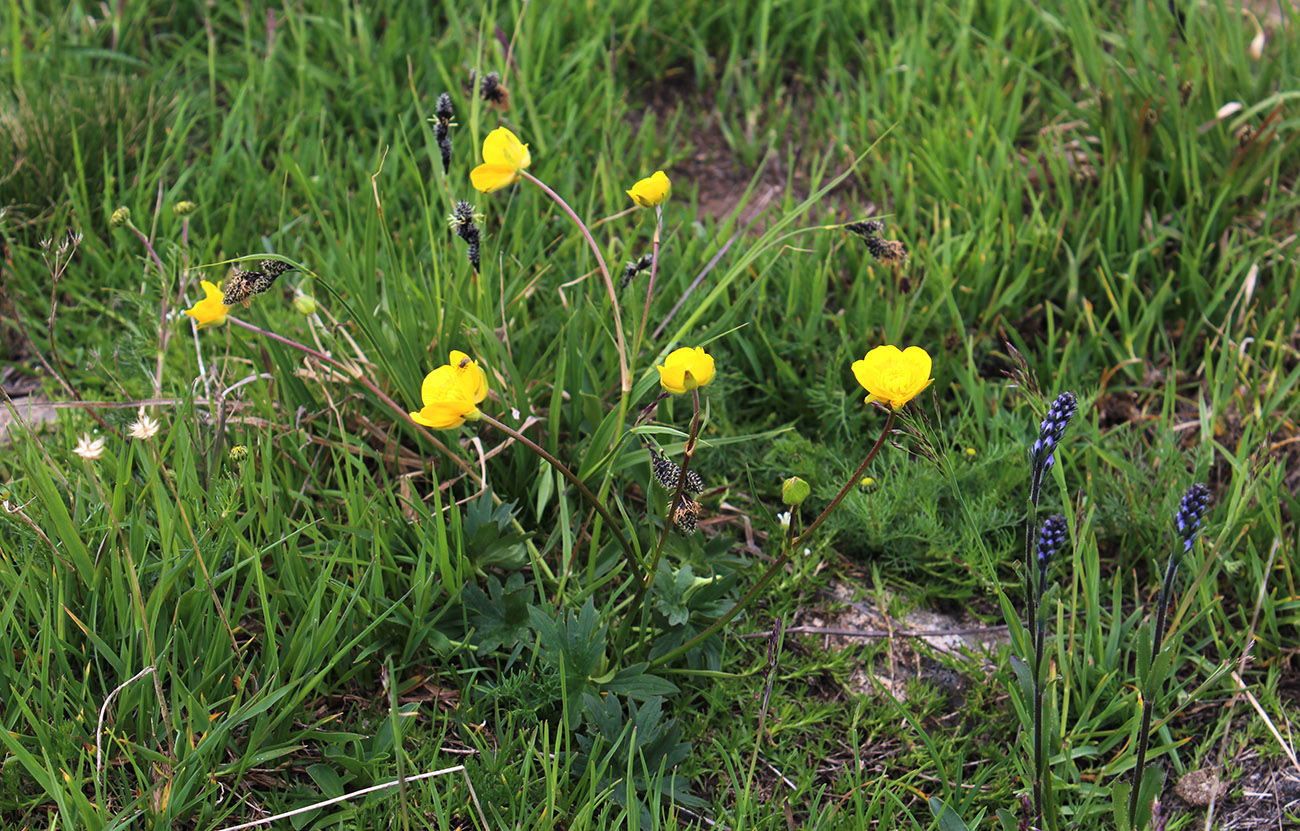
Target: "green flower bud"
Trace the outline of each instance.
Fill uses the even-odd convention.
[[[230,460],[236,463],[242,462],[249,454],[249,450],[247,446],[241,445],[233,445],[229,451]]]
[[[131,219],[131,213],[128,207],[122,206],[114,210],[110,218],[110,227],[117,228],[122,227],[129,223]]]
[[[313,297],[309,295],[301,293],[296,293],[293,299],[294,308],[301,314],[305,316],[309,316],[315,314],[317,310],[317,304]]]
[[[193,213],[197,208],[196,202],[188,201],[182,201],[175,204],[173,208],[174,214],[179,217],[186,217]]]
[[[784,504],[794,506],[800,505],[809,495],[811,490],[809,484],[805,481],[798,477],[791,477],[783,482],[782,489],[782,499]]]

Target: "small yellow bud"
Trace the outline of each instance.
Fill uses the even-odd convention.
[[[117,228],[122,227],[129,223],[131,219],[131,213],[129,208],[122,206],[113,211],[110,218],[110,227]]]
[[[175,204],[173,208],[174,214],[179,217],[186,217],[192,214],[197,208],[196,202],[188,201],[182,201]]]
[[[249,454],[249,450],[247,446],[241,445],[233,445],[229,451],[230,460],[236,463],[239,463],[246,459]]]
[[[972,457],[977,456],[977,451],[972,447],[967,447],[964,452],[967,456]]]
[[[863,478],[860,482],[860,486],[863,490],[867,490],[875,486],[876,482],[872,477],[868,476]]]

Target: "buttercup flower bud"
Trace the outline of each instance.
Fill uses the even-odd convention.
[[[315,314],[317,310],[317,304],[313,297],[309,295],[301,293],[296,293],[292,301],[296,311],[305,316],[309,316]]]
[[[809,495],[811,490],[807,482],[798,477],[791,477],[782,483],[782,500],[785,505],[797,506],[803,503]]]
[[[248,447],[243,445],[233,445],[229,451],[229,456],[232,462],[239,463],[248,457],[249,453]]]
[[[196,202],[188,201],[182,201],[175,204],[173,208],[174,214],[179,217],[186,217],[192,214],[197,208]]]
[[[114,210],[110,218],[110,227],[116,228],[125,226],[131,220],[131,213],[128,207],[122,206]]]

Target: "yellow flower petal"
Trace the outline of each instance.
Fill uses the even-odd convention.
[[[667,358],[664,365],[655,367],[660,372],[661,386],[667,391],[674,394],[681,394],[706,385],[713,380],[715,373],[714,359],[700,347],[683,347],[672,352]]]
[[[880,401],[888,404],[895,410],[899,410],[933,381],[930,375],[932,364],[931,358],[924,349],[914,346],[902,351],[890,344],[871,349],[862,360],[852,363],[852,370],[857,380],[869,394],[866,398],[866,402]]]
[[[471,170],[471,180],[474,187],[482,192],[489,193],[512,184],[520,178],[519,173],[530,165],[531,157],[528,147],[524,144],[509,130],[503,127],[499,127],[488,134],[483,143],[483,155],[484,163]]]
[[[482,369],[465,353],[453,350],[450,354],[450,363],[436,368],[425,377],[421,389],[422,409],[408,413],[415,422],[435,429],[446,430],[458,428],[468,419],[477,419],[480,414],[476,405],[485,398],[488,390],[486,376]]]
[[[638,181],[627,193],[640,207],[647,208],[654,207],[662,204],[671,192],[671,184],[669,179],[663,171],[658,171],[650,177]]]
[[[490,193],[508,186],[520,179],[518,172],[514,169],[503,165],[487,164],[482,164],[471,170],[471,181],[474,188],[485,193]]]
[[[201,329],[212,326],[219,326],[224,324],[230,307],[222,303],[223,293],[219,286],[205,280],[200,283],[206,296],[189,309],[184,310],[185,314],[193,318],[197,323],[197,328]]]

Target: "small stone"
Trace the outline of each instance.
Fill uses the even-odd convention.
[[[1188,804],[1195,807],[1205,807],[1209,805],[1212,798],[1223,791],[1223,787],[1216,772],[1208,769],[1199,769],[1190,771],[1183,775],[1175,787],[1175,793]]]

